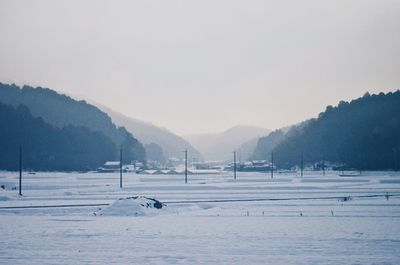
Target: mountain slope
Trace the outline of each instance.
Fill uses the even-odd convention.
[[[23,169],[68,171],[75,170],[92,170],[104,164],[105,161],[112,159],[116,151],[116,147],[110,139],[99,132],[92,132],[83,127],[68,126],[61,128],[57,128],[45,123],[42,118],[34,118],[27,107],[20,105],[15,109],[11,106],[5,105],[0,103],[0,123],[4,125],[0,127],[0,169],[11,170],[17,170],[19,167],[19,145],[23,148]]]
[[[307,121],[291,126],[284,127],[280,129],[274,131],[265,136],[258,139],[253,149],[253,153],[249,157],[250,160],[269,160],[271,157],[271,153],[277,145],[278,145],[284,140],[291,135],[297,130],[301,129],[306,125],[308,121]]]
[[[288,168],[300,164],[301,154],[303,153],[305,163],[316,163],[323,160],[346,165],[347,167],[372,170],[391,169],[399,169],[400,163],[400,90],[392,93],[373,95],[366,94],[361,98],[348,102],[341,101],[336,107],[328,106],[324,112],[319,114],[318,118],[309,120],[304,126],[296,126],[289,131],[284,140],[279,143],[274,149],[275,159],[276,164],[280,167]]]
[[[251,140],[265,135],[269,133],[269,130],[264,128],[252,126],[240,126],[240,125],[231,128],[221,133],[209,134],[201,134],[187,135],[185,138],[196,148],[200,151],[207,160],[232,160],[232,152],[239,149],[241,145]]]
[[[27,106],[34,117],[41,117],[47,123],[59,128],[71,125],[76,126],[83,126],[94,132],[101,132],[112,140],[116,146],[123,145],[124,149],[124,156],[126,160],[136,160],[145,161],[145,150],[141,143],[122,127],[117,128],[113,123],[110,117],[105,113],[99,110],[98,108],[83,101],[77,101],[68,96],[59,94],[52,90],[45,88],[35,88],[27,86],[20,88],[15,85],[9,85],[0,83],[0,102],[14,106],[23,105]]]
[[[237,149],[237,153],[238,155],[239,161],[249,161],[257,145],[259,139],[258,137],[247,141],[246,142],[241,144]]]
[[[195,157],[199,160],[202,160],[202,157],[199,151],[194,148],[189,142],[182,138],[163,128],[158,127],[150,123],[131,118],[119,113],[114,111],[107,107],[97,104],[99,108],[105,112],[112,118],[113,122],[119,126],[123,126],[130,132],[135,135],[136,138],[146,146],[149,146],[149,144],[154,143],[161,147],[165,157],[176,157],[180,158],[183,157],[183,152],[187,147],[189,155]]]

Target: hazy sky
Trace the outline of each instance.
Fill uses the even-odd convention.
[[[47,87],[72,95],[93,100],[134,118],[145,120],[166,127],[179,134],[220,131],[237,124],[257,125],[273,129],[315,116],[328,105],[361,96],[366,92],[390,91],[400,88],[400,1],[368,0],[354,1],[251,1],[216,0],[182,1],[153,0],[133,1],[36,1],[0,0],[0,82],[23,84]]]

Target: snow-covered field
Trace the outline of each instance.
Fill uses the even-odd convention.
[[[124,174],[124,188],[119,190],[119,174],[77,173],[51,173],[23,174],[23,197],[18,197],[18,174],[14,172],[0,172],[0,185],[4,185],[0,192],[0,264],[7,264],[400,264],[400,173],[386,172],[364,172],[362,176],[350,177],[339,177],[336,172],[330,172],[324,177],[318,172],[307,172],[305,176],[278,174],[271,180],[269,175],[258,173],[238,173],[238,178],[235,182],[231,174],[199,176],[189,176],[189,184],[184,184],[183,176],[156,176]],[[124,207],[124,201],[114,202],[119,199],[138,195],[154,198],[166,204],[162,209],[147,209],[139,214],[131,214],[138,206]],[[68,207],[28,208],[6,208],[25,206],[47,206],[63,205]],[[98,206],[72,206],[94,204]]]

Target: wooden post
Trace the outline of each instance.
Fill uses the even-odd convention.
[[[301,156],[301,176],[303,176],[304,164],[304,156],[302,151]]]
[[[234,180],[236,180],[236,151],[233,152],[234,158]]]
[[[187,149],[185,149],[184,153],[185,151],[185,184],[187,184],[188,169],[187,168],[188,164],[187,161],[188,163],[187,158]]]
[[[22,196],[22,146],[20,146],[19,151],[19,195]]]
[[[273,178],[274,172],[274,154],[272,150],[271,155],[271,180]]]
[[[122,144],[120,147],[120,187],[122,190]]]

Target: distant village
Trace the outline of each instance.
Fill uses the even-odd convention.
[[[236,166],[236,171],[241,172],[267,172],[274,171],[277,173],[295,173],[304,170],[310,171],[333,170],[355,170],[347,168],[342,164],[334,164],[327,161],[323,161],[313,164],[300,165],[289,169],[279,169],[269,161],[265,160],[257,160],[242,162],[216,161],[204,162],[194,161],[187,164],[187,173],[192,175],[219,174],[228,171],[234,171]],[[122,172],[133,172],[138,174],[151,175],[181,175],[185,174],[185,160],[177,158],[169,158],[166,164],[162,165],[156,161],[148,161],[146,166],[142,162],[134,161],[130,164],[123,164],[121,168],[120,161],[107,161],[102,167],[98,168],[97,172],[102,173],[118,172],[122,170]]]

